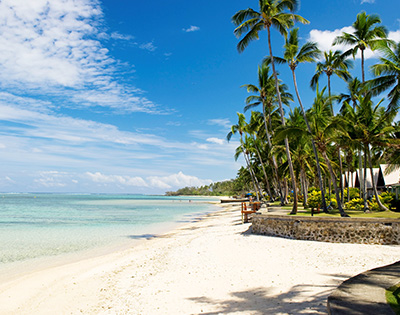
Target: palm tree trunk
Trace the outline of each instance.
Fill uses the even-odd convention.
[[[322,206],[323,212],[328,213],[329,213],[327,209],[325,198],[325,193],[323,189],[322,177],[321,172],[320,164],[318,154],[315,143],[314,139],[312,137],[312,132],[301,100],[298,90],[296,77],[294,69],[292,69],[292,72],[295,89],[298,100],[301,108],[306,125],[311,137],[312,146],[316,162],[317,171],[317,175],[319,180],[322,199]]]
[[[366,185],[367,181],[366,179],[367,177],[367,159],[366,148],[364,151],[364,162],[363,169],[364,173],[363,175],[364,179],[363,186],[363,194],[364,206],[364,210],[365,212],[369,211],[369,208],[367,200],[368,198],[368,194]]]
[[[372,181],[373,191],[378,205],[381,210],[388,211],[388,210],[382,203],[379,198],[379,193],[378,195],[377,189],[374,178],[373,177],[373,168],[370,151],[369,147],[368,146],[367,151],[369,165]]]
[[[248,159],[246,151],[243,144],[243,138],[241,133],[240,135],[241,137],[240,142],[243,155],[248,169],[253,182],[254,190],[255,191],[257,196],[257,200],[259,200],[258,189],[257,191],[256,180],[255,176],[253,173],[250,162]]]
[[[298,204],[297,189],[296,178],[295,180],[293,165],[291,157],[289,143],[287,137],[284,140],[285,144],[287,159],[291,178],[293,191],[293,206],[292,210],[290,214],[296,214],[297,212]],[[281,116],[282,126],[285,126],[285,119],[283,109],[282,102],[279,89],[279,84],[277,75],[274,63],[274,59],[273,57],[271,41],[270,26],[267,26],[268,36],[268,42],[271,61],[272,68],[275,81],[275,86],[278,99],[280,114]]]
[[[282,191],[280,183],[280,181],[278,173],[278,168],[275,156],[271,153],[271,155],[273,163],[273,169],[276,181],[280,191],[282,196]],[[267,118],[264,104],[262,104],[263,108],[264,123],[265,125],[266,135],[268,144],[272,152],[272,144],[269,131],[267,124]]]
[[[348,216],[343,209],[342,206],[338,189],[336,180],[336,176],[333,170],[332,166],[328,157],[325,151],[323,151],[322,154],[324,158],[326,161],[330,174],[331,179],[333,184],[336,196],[337,203],[340,214],[343,217],[348,217]]]
[[[274,201],[274,199],[272,195],[269,182],[264,165],[264,163],[262,159],[262,157],[257,145],[256,145],[254,141],[254,145],[258,156],[260,160],[260,162],[263,172],[267,188],[267,192],[269,195],[271,199],[271,201]],[[255,141],[254,137],[253,135],[253,138]]]

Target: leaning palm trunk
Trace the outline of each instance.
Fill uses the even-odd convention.
[[[263,172],[266,185],[267,191],[268,195],[269,194],[271,201],[274,201],[273,195],[272,195],[270,186],[267,174],[266,173],[265,166],[264,168],[264,163],[262,159],[261,155],[257,146],[255,144],[256,151],[260,160],[260,162]]]
[[[315,142],[313,138],[311,138],[312,146],[316,162],[317,172],[321,192],[322,200],[322,206],[323,212],[328,213],[328,212],[325,199],[325,191],[324,193],[322,178],[320,164],[318,154],[316,147]],[[293,78],[296,94],[302,111],[305,122],[307,126],[308,132],[312,135],[311,127],[310,126],[307,118],[305,112],[300,96],[298,90],[296,77],[294,69],[292,69]],[[306,191],[304,195],[308,194],[307,193]]]
[[[273,165],[273,169],[276,182],[278,187],[278,191],[280,192],[280,196],[282,196],[283,195],[279,177],[278,172],[278,168],[275,156],[272,154],[271,154]],[[265,108],[265,106],[266,105],[262,104],[263,108],[263,112],[265,128],[267,140],[270,149],[272,152],[272,144],[268,128],[267,123]]]
[[[297,212],[298,205],[297,186],[290,152],[289,143],[286,136],[284,140],[286,151],[287,159],[289,168],[293,191],[293,206],[291,214],[296,214]],[[268,34],[268,42],[271,61],[272,68],[275,81],[275,86],[278,99],[280,114],[281,116],[282,126],[285,126],[285,120],[282,103],[281,97],[279,89],[279,84],[277,74],[275,68],[271,42],[270,26],[268,24],[267,28]]]
[[[367,147],[367,152],[369,165],[372,181],[373,191],[378,205],[381,210],[388,211],[388,210],[382,203],[379,198],[376,185],[373,176],[373,168],[370,151],[369,147]]]
[[[246,153],[244,153],[245,159],[248,166],[249,171],[252,178],[253,186],[254,186],[254,190],[256,193],[256,197],[258,202],[260,200],[259,197],[259,189],[257,179],[254,173],[249,160]]]
[[[337,186],[336,177],[329,159],[326,153],[326,151],[323,151],[321,152],[327,164],[330,174],[331,179],[334,187],[337,203],[340,214],[343,217],[348,217],[348,215],[343,210],[340,198],[339,191]]]

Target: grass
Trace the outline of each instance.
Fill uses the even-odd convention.
[[[386,290],[386,294],[385,292],[387,302],[392,308],[396,314],[400,314],[400,283],[394,286],[393,286]]]
[[[345,210],[345,211],[350,217],[355,218],[379,218],[396,219],[400,219],[400,212],[386,211],[372,211],[368,213],[364,213],[363,211],[355,210]],[[314,216],[321,217],[340,217],[340,212],[336,209],[332,210],[331,209],[329,214],[321,212],[317,213],[314,212]],[[305,209],[302,205],[298,205],[298,211],[296,216],[311,216],[311,208]],[[289,214],[292,209],[292,205],[280,206],[280,202],[274,202],[269,205],[273,207],[278,207],[282,209],[287,210]]]

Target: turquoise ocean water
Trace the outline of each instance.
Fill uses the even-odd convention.
[[[215,206],[208,203],[219,199],[196,197],[176,197],[133,195],[112,195],[46,194],[2,194],[0,198],[0,272],[5,272],[9,267],[22,262],[33,263],[72,253],[78,254],[88,250],[119,244],[127,244],[131,241],[149,237],[167,225],[189,222],[196,216],[215,210]]]

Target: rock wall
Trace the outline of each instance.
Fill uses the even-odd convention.
[[[400,244],[400,220],[385,219],[373,218],[369,219],[359,218],[355,219],[351,218],[302,217],[294,216],[284,216],[261,214],[257,214],[252,216],[252,233],[265,235],[276,236],[305,240],[310,240],[340,243],[350,243],[373,244],[389,245]]]

